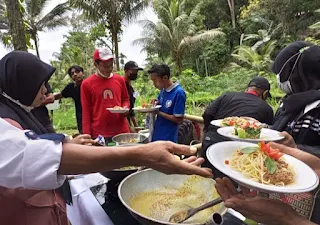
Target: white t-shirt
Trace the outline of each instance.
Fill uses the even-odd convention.
[[[29,140],[25,134],[26,131],[21,130],[13,126],[4,120],[0,118],[0,185],[9,188],[16,188],[20,187],[28,189],[43,190],[49,190],[58,188],[62,185],[66,177],[64,176],[57,175],[57,171],[60,165],[62,152],[62,144],[47,140]]]

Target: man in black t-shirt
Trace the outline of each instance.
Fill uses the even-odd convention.
[[[136,80],[138,75],[138,71],[142,71],[143,69],[138,66],[136,62],[132,61],[130,61],[126,63],[124,67],[125,72],[125,76],[124,77],[126,85],[130,100],[130,111],[128,116],[128,120],[131,128],[132,124],[135,128],[138,127],[134,112],[132,109],[134,106],[137,95],[135,91],[131,85],[131,81],[132,81]]]
[[[54,96],[56,100],[64,98],[71,98],[74,100],[76,113],[77,126],[80,133],[82,133],[82,110],[80,96],[80,87],[83,80],[84,75],[84,71],[82,67],[77,65],[74,65],[68,69],[68,73],[71,78],[73,81],[66,86],[61,93],[57,94]]]
[[[32,113],[46,129],[49,133],[55,133],[55,131],[52,122],[50,118],[48,109],[47,109],[46,105],[54,102],[54,96],[53,96],[51,87],[47,81],[45,84],[46,90],[47,88],[46,98],[40,107],[35,108],[31,111]]]
[[[206,151],[209,146],[216,143],[224,141],[230,141],[230,139],[224,137],[218,134],[217,131],[218,127],[212,125],[209,123],[213,120],[223,119],[227,117],[239,116],[240,117],[251,117],[259,121],[270,125],[273,123],[274,115],[272,108],[267,104],[266,99],[271,96],[270,93],[270,83],[266,78],[258,76],[254,78],[249,82],[247,90],[244,92],[234,92],[226,93],[222,95],[211,103],[206,109],[203,115],[204,123],[204,133],[202,157],[206,158]],[[205,166],[211,166],[206,159]]]

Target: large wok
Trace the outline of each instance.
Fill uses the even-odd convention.
[[[181,210],[186,209],[186,204],[190,204],[190,201],[195,204],[201,205],[218,197],[211,194],[215,192],[214,184],[215,180],[211,179],[201,178],[196,176],[180,175],[167,175],[151,169],[140,171],[130,175],[121,182],[118,189],[118,195],[120,200],[133,216],[135,218],[144,225],[173,225],[173,223],[165,222],[169,220],[170,215]],[[188,192],[182,200],[171,205],[168,207],[159,206],[156,196],[157,194],[145,198],[144,194],[151,191],[153,195],[153,191],[161,190],[170,191],[175,189],[178,190],[183,186],[184,188],[187,183],[187,188],[191,188],[192,190],[196,190],[196,195],[201,194],[198,196],[205,196],[206,200],[201,197],[193,199],[195,195],[190,196]],[[212,213],[210,212],[205,214],[205,218],[200,214],[201,218],[208,222],[196,222],[194,217],[188,220],[188,224],[196,225],[213,224],[221,224],[224,222],[216,223],[211,221],[213,217],[217,216],[217,214],[224,215],[226,210],[222,202]],[[146,210],[153,214],[152,218],[144,215],[147,215],[140,210]],[[144,204],[138,201],[135,202],[136,199],[147,199]],[[182,196],[178,195],[178,199]],[[184,201],[188,198],[189,201]],[[171,195],[169,199],[173,198]]]
[[[148,143],[148,140],[146,136],[142,134],[136,133],[125,133],[117,135],[112,138],[112,141],[116,143],[117,146],[121,145],[122,146],[129,146],[133,144],[138,144],[136,143],[144,144]],[[134,142],[131,142],[132,141]]]

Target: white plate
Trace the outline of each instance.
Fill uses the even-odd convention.
[[[141,112],[151,112],[159,110],[161,107],[161,105],[157,105],[157,106],[149,108],[133,108],[134,111]]]
[[[222,125],[222,123],[223,119],[219,119],[217,120],[213,120],[210,122],[212,126],[213,125],[219,127],[226,127]],[[257,122],[253,119],[246,119],[247,121],[252,122]],[[258,121],[257,125],[261,125],[260,121],[259,123]]]
[[[262,141],[268,142],[272,142],[282,140],[284,137],[280,135],[280,132],[266,128],[262,128],[261,132],[260,137],[259,139],[242,139],[235,135],[234,132],[235,132],[234,127],[222,127],[217,130],[218,133],[223,136],[226,137],[230,138],[232,140],[238,141],[242,141],[254,143],[258,143]]]
[[[124,109],[119,109],[109,108],[105,108],[112,113],[117,113],[121,114],[126,113],[130,110],[126,108]]]
[[[219,127],[223,127],[222,124],[223,119],[218,119],[220,120],[214,120],[210,122],[211,124],[211,125]]]
[[[319,183],[319,179],[316,173],[307,165],[301,161],[291,156],[287,155],[283,156],[286,162],[294,169],[295,175],[295,183],[293,184],[281,187],[273,185],[268,185],[257,182],[245,177],[242,173],[234,170],[228,165],[225,164],[225,160],[231,160],[233,154],[237,149],[241,149],[247,147],[253,147],[258,145],[252,143],[233,141],[227,142],[221,142],[210,146],[207,151],[207,157],[211,164],[216,168],[238,183],[250,188],[260,191],[266,192],[283,193],[304,193],[313,190],[317,187]]]

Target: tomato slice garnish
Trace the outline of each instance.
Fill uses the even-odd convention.
[[[276,160],[280,158],[285,154],[282,153],[280,151],[274,159],[276,159]]]
[[[278,150],[270,150],[270,152],[268,154],[271,158],[276,159],[278,158],[279,152]]]

